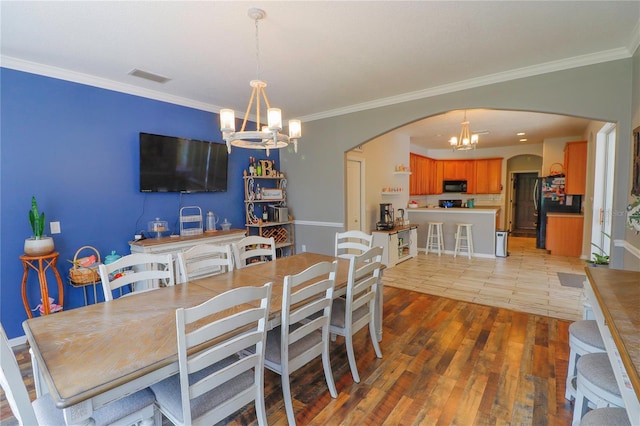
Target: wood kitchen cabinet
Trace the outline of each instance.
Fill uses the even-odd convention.
[[[564,213],[547,213],[546,237],[545,248],[553,255],[580,257],[582,253],[583,232],[584,218],[582,214]]]
[[[440,160],[443,164],[443,180],[469,180],[474,178],[474,160]]]
[[[423,195],[438,194],[442,193],[442,166],[439,167],[436,160],[416,154],[410,154],[410,167],[412,171],[410,178],[410,195]]]
[[[566,142],[564,154],[565,184],[565,191],[567,194],[580,195],[584,195],[586,187],[587,153],[588,148],[587,141]]]
[[[479,159],[475,161],[475,176],[474,187],[468,189],[468,193],[483,194],[500,194],[502,190],[501,171],[502,173],[502,158],[490,158],[488,159]]]

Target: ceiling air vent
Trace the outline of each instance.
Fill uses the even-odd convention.
[[[160,75],[145,71],[137,69],[133,69],[129,74],[137,77],[149,80],[163,84],[171,80],[171,79]]]

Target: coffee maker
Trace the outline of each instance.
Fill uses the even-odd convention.
[[[376,224],[376,230],[389,230],[395,228],[394,215],[394,211],[392,203],[381,203],[380,206],[380,220]]]

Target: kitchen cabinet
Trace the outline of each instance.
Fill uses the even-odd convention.
[[[479,194],[500,194],[502,190],[501,171],[502,173],[502,158],[490,158],[488,159],[481,159],[475,160],[475,173],[474,188],[468,188],[468,193]]]
[[[443,180],[466,180],[473,179],[474,164],[474,160],[441,160],[443,164]]]
[[[431,158],[415,154],[410,154],[410,166],[412,173],[410,177],[410,195],[423,195],[438,194],[442,193],[442,166],[437,163],[441,163]]]
[[[407,226],[402,226],[389,230],[376,230],[372,231],[373,241],[373,245],[383,247],[383,252],[382,263],[388,267],[392,267],[401,262],[417,256],[417,225],[409,225]]]
[[[584,218],[582,214],[568,213],[548,213],[547,218],[545,247],[551,254],[556,255],[576,257],[580,257],[582,253],[583,230]]]
[[[566,142],[564,154],[565,182],[565,191],[567,194],[580,195],[584,195],[586,187],[587,153],[587,141]]]

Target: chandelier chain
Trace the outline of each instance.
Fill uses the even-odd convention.
[[[261,71],[260,66],[260,58],[259,37],[259,19],[257,18],[253,21],[255,21],[255,34],[256,56],[256,77],[259,81],[260,79],[260,75]]]

